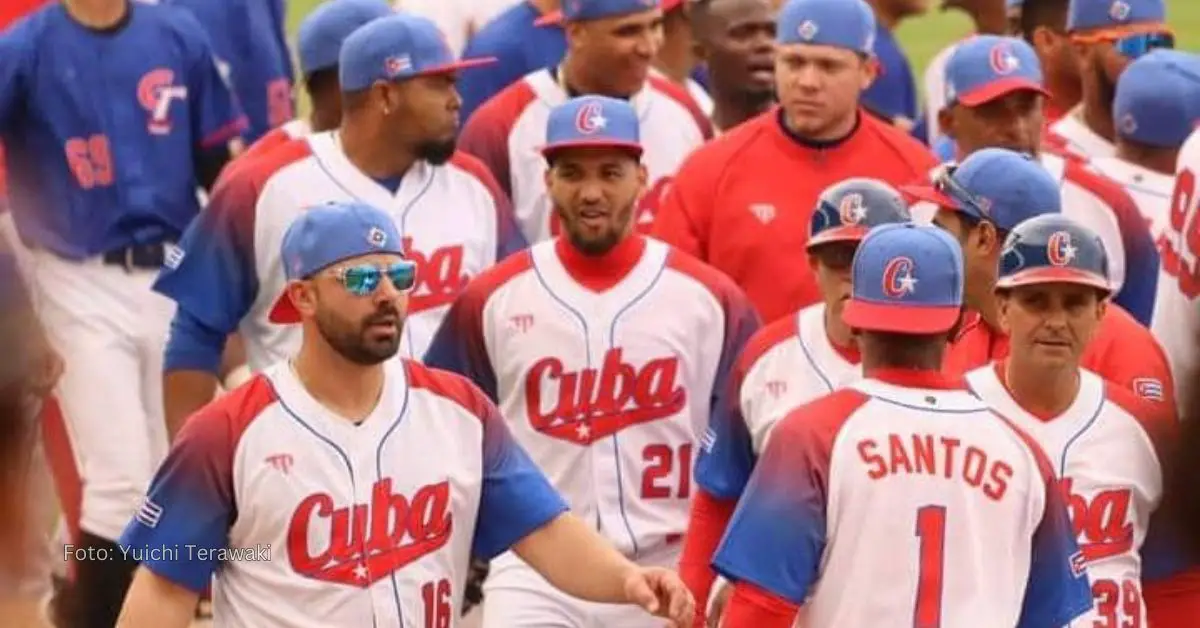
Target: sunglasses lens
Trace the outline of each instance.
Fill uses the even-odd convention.
[[[387,273],[391,281],[397,290],[402,291],[407,291],[412,289],[415,283],[415,265],[409,262],[403,262],[390,266]]]
[[[1142,33],[1120,39],[1115,44],[1117,51],[1124,56],[1131,59],[1136,59],[1156,49],[1174,49],[1174,37],[1167,33]]]
[[[377,268],[369,266],[357,266],[345,270],[342,278],[345,288],[352,294],[356,296],[364,296],[370,294],[377,288],[381,278],[382,273]]]

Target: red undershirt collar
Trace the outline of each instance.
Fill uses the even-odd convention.
[[[951,390],[964,388],[964,384],[961,378],[949,376],[937,370],[890,368],[874,368],[865,371],[866,377],[874,379],[898,386],[913,388],[921,388]]]
[[[627,237],[606,253],[596,256],[584,254],[574,247],[565,236],[560,236],[555,243],[555,251],[566,271],[573,279],[592,292],[603,292],[615,286],[629,274],[641,258],[646,246],[645,237],[634,234]]]

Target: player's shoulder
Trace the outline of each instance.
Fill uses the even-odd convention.
[[[748,372],[753,369],[758,362],[782,345],[791,342],[798,342],[799,336],[797,321],[797,315],[793,314],[779,319],[765,325],[756,331],[747,342],[738,359],[739,371]]]
[[[688,90],[688,88],[653,72],[647,78],[648,88],[683,109],[690,117],[704,138],[710,138],[714,136],[714,129],[712,123],[698,102]]]
[[[907,132],[870,114],[864,113],[860,114],[862,128],[859,132],[868,133],[874,143],[882,146],[892,153],[893,157],[898,157],[912,169],[915,174],[922,175],[926,173],[939,162],[927,145],[922,143]]]
[[[745,302],[746,298],[740,287],[730,278],[726,274],[689,253],[666,243],[658,243],[667,248],[666,263],[667,268],[700,284],[718,301],[727,306],[732,304]]]
[[[777,110],[772,109],[726,131],[693,150],[685,159],[673,183],[685,182],[715,185],[726,173],[738,168],[763,168],[764,164],[778,159],[779,155],[754,154],[755,150],[772,151],[769,142],[772,133],[778,133]]]
[[[408,386],[411,390],[424,392],[449,401],[482,422],[494,417],[497,411],[492,403],[477,385],[467,378],[459,374],[425,365],[415,360],[404,358],[400,360]]]
[[[505,53],[519,48],[522,43],[520,39],[512,36],[512,31],[524,24],[532,23],[536,18],[536,11],[526,2],[517,2],[485,22],[472,36],[465,46],[463,57],[502,56],[498,53]]]
[[[254,421],[263,416],[266,409],[277,402],[278,396],[274,387],[266,374],[260,372],[236,388],[214,399],[188,418],[181,429],[178,440],[191,442],[198,441],[201,446],[226,448],[232,453],[240,438]]]
[[[447,171],[453,176],[460,177],[466,182],[481,185],[493,194],[501,194],[500,189],[493,174],[483,161],[471,154],[461,150],[455,152],[447,163]]]
[[[482,308],[492,296],[502,287],[519,276],[533,269],[533,250],[546,244],[544,242],[514,253],[499,261],[472,278],[458,298],[474,307]],[[546,242],[552,243],[553,239]]]
[[[1109,381],[1103,381],[1106,405],[1112,410],[1138,425],[1146,435],[1156,453],[1160,453],[1173,444],[1178,434],[1178,421],[1173,408],[1168,404],[1154,403],[1122,385]]]
[[[1136,206],[1127,191],[1118,181],[1094,168],[1087,160],[1066,156],[1064,160],[1064,172],[1063,177],[1066,182],[1072,183],[1093,194],[1102,202],[1117,211],[1127,211],[1136,212]]]
[[[833,391],[797,407],[788,412],[779,422],[775,428],[775,433],[786,433],[794,436],[803,435],[814,435],[831,445],[834,438],[850,420],[871,401],[871,396],[856,388],[844,387]]]
[[[161,29],[170,37],[182,45],[187,52],[194,54],[212,54],[207,33],[193,12],[186,8],[172,3],[135,1],[130,3],[136,12],[135,18]]]
[[[232,163],[237,165],[228,171],[228,179],[237,179],[239,183],[247,184],[260,189],[273,177],[291,166],[307,159],[313,155],[312,147],[306,138],[292,138],[284,140],[273,146],[267,147],[254,154],[248,154]],[[223,179],[226,173],[222,173]]]
[[[35,45],[42,43],[59,45],[54,36],[67,34],[55,32],[60,28],[69,27],[71,21],[64,7],[58,2],[49,2],[23,15],[10,24],[0,27],[0,48],[6,56],[17,52],[30,52]]]

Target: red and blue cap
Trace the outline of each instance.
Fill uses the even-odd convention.
[[[1178,148],[1200,122],[1200,55],[1173,50],[1159,49],[1138,58],[1127,66],[1118,81],[1113,106],[1113,118],[1116,131],[1123,138],[1150,146],[1165,148]]]
[[[1057,214],[1036,217],[1022,223],[1010,232],[1005,241],[998,265],[998,279],[994,288],[1003,290],[1020,286],[1049,283],[1070,283],[1090,286],[1106,292],[1111,290],[1108,260],[1102,241],[1094,232],[1064,215]]]
[[[932,203],[944,208],[955,210],[975,221],[987,220],[1003,230],[1010,230],[1029,218],[1048,213],[1060,213],[1062,209],[1061,191],[1058,182],[1036,159],[1026,154],[999,148],[987,148],[974,152],[959,164],[946,164],[934,170],[929,183],[901,187],[903,191],[915,199]]]
[[[907,205],[901,193],[885,182],[870,178],[849,178],[829,187],[820,194],[810,222],[807,249],[834,242],[860,242],[872,228],[884,224],[909,222],[912,218]]]
[[[989,35],[980,35],[969,38],[957,46],[948,61],[945,70],[946,100],[947,106],[958,104],[970,107],[978,106],[1016,91],[1033,91],[1046,95],[1040,63],[1036,53],[1028,43],[1018,38]]]
[[[1066,27],[1069,32],[1087,31],[1118,30],[1137,25],[1162,26],[1166,20],[1166,12],[1164,0],[1070,0]]]
[[[317,206],[305,211],[289,226],[284,235],[281,250],[281,257],[286,279],[290,281],[309,278],[318,272],[342,261],[366,255],[382,253],[404,255],[402,241],[395,222],[389,214],[378,208],[359,202],[340,202]],[[270,322],[285,324],[298,322],[301,318],[285,292],[275,303],[269,314]]]
[[[546,143],[540,150],[546,157],[555,151],[568,148],[602,147],[625,149],[639,158],[644,150],[640,142],[640,126],[637,112],[628,101],[597,95],[587,95],[574,98],[553,108],[549,114],[546,130]]]
[[[563,0],[561,10],[549,12],[536,20],[535,25],[540,26],[557,25],[569,22],[588,21],[647,11],[657,8],[665,13],[683,5],[684,0]]]
[[[410,14],[398,13],[373,20],[352,33],[343,43],[339,59],[339,78],[343,92],[352,92],[365,89],[379,81],[399,81],[425,75],[449,73],[466,68],[494,63],[497,58],[456,59],[440,29],[427,18]]]
[[[842,315],[843,321],[854,329],[917,335],[940,333],[950,330],[958,321],[963,303],[964,271],[962,251],[957,241],[939,227],[910,223],[886,224],[872,229],[859,246],[854,258],[852,272],[852,297],[845,305]]]
[[[320,70],[330,69],[338,66],[341,48],[347,37],[360,27],[374,20],[394,13],[392,7],[383,0],[332,0],[318,5],[299,25],[297,37],[298,58],[301,74],[306,76]]]
[[[801,44],[824,45],[842,48],[866,55],[873,55],[877,30],[875,16],[871,8],[862,0],[787,0],[777,14],[776,41],[780,45]]]

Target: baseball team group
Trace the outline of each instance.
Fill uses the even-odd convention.
[[[35,348],[36,396],[22,411],[38,436],[28,449],[27,500],[57,510],[58,530],[23,524],[22,560],[0,560],[0,595],[41,599],[32,617],[0,616],[0,626],[184,628],[203,615],[216,627],[452,627],[470,621],[501,628],[1200,628],[1200,419],[1188,420],[1200,345],[1200,55],[1177,50],[1165,0],[944,0],[970,17],[976,32],[938,54],[918,84],[892,31],[927,10],[928,0],[461,0],[324,0],[288,36],[286,0],[33,0],[0,21],[0,138],[4,151],[2,282],[27,289],[36,319],[21,342]]]

